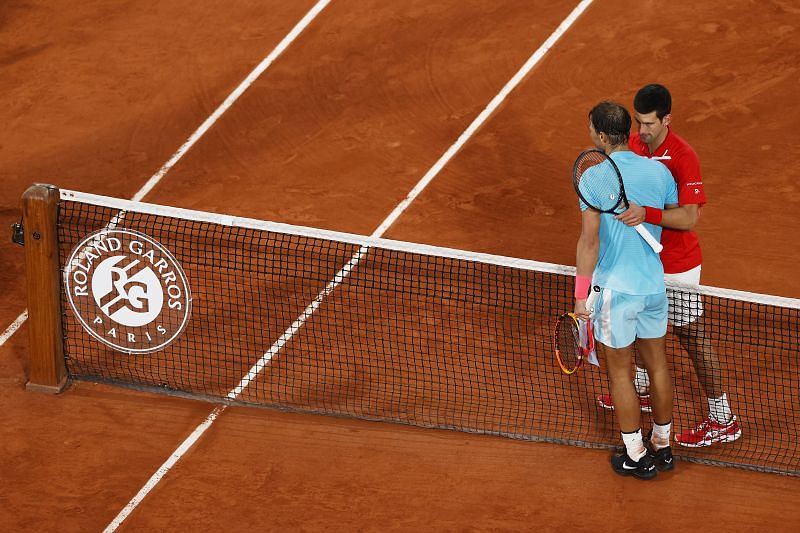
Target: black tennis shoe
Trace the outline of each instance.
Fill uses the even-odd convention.
[[[674,460],[671,448],[672,447],[668,446],[653,452],[655,465],[658,471],[671,471],[674,467]]]
[[[670,471],[674,469],[674,459],[671,446],[664,447],[658,450],[655,450],[652,444],[652,429],[643,440],[645,445],[654,456],[655,465],[658,471]]]
[[[649,451],[638,461],[634,461],[628,457],[626,452],[613,455],[611,459],[612,467],[616,473],[625,476],[633,476],[639,479],[646,480],[653,479],[657,474],[654,455]]]

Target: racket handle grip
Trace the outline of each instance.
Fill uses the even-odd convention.
[[[663,247],[660,242],[656,240],[653,236],[645,227],[640,224],[633,227],[647,243],[656,253],[660,253],[663,249]]]

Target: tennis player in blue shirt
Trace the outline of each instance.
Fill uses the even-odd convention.
[[[600,287],[600,292],[594,303],[591,315],[599,354],[604,359],[626,452],[612,456],[612,466],[617,473],[651,480],[659,470],[667,470],[674,467],[669,438],[672,424],[673,386],[665,356],[665,339],[668,307],[662,265],[659,257],[634,229],[615,219],[613,214],[601,214],[581,202],[582,227],[577,246],[576,261],[575,313],[584,318],[589,318],[586,302],[589,287]],[[677,192],[674,180],[664,165],[636,155],[627,148],[632,118],[622,105],[602,101],[589,112],[589,132],[594,144],[615,162],[621,173],[629,201],[641,205],[662,206],[669,208],[678,206]],[[650,378],[654,425],[650,441],[651,450],[645,447],[642,434],[639,400],[632,382],[633,345],[638,337],[637,345]],[[650,224],[644,224],[655,238],[660,239],[661,228]]]

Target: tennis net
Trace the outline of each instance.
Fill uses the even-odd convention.
[[[58,242],[62,277],[64,356],[70,379],[97,381],[222,401],[584,446],[612,448],[620,443],[612,411],[599,406],[597,397],[609,391],[604,370],[589,365],[570,377],[561,373],[552,354],[551,329],[558,314],[571,309],[574,268],[557,265],[140,203],[63,190],[58,210]],[[737,441],[700,448],[673,447],[678,458],[799,476],[798,421],[800,301],[713,288],[673,286],[675,298],[702,303],[705,312],[696,322],[721,363],[713,368],[721,380],[743,433]],[[691,362],[670,326],[666,348],[676,386],[674,428],[681,432],[707,416],[709,405]]]

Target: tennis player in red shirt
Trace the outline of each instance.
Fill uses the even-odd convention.
[[[698,156],[690,145],[671,130],[671,95],[663,85],[651,84],[640,88],[634,99],[635,118],[638,124],[638,132],[630,137],[629,146],[635,153],[661,162],[671,171],[678,188],[679,208],[667,210],[633,205],[617,218],[630,226],[645,221],[663,226],[661,259],[664,267],[666,281],[699,285],[702,259],[699,241],[692,229],[697,221],[700,209],[706,202]],[[689,447],[700,447],[722,442],[732,442],[741,437],[742,432],[723,387],[721,365],[699,319],[703,312],[700,295],[668,291],[669,303],[669,320],[681,344],[689,355],[708,400],[709,412],[706,418],[690,429],[674,434],[677,444]],[[635,382],[642,410],[651,412],[648,376],[644,368],[637,364]],[[607,394],[597,397],[601,406],[608,409],[614,408],[611,396]]]

